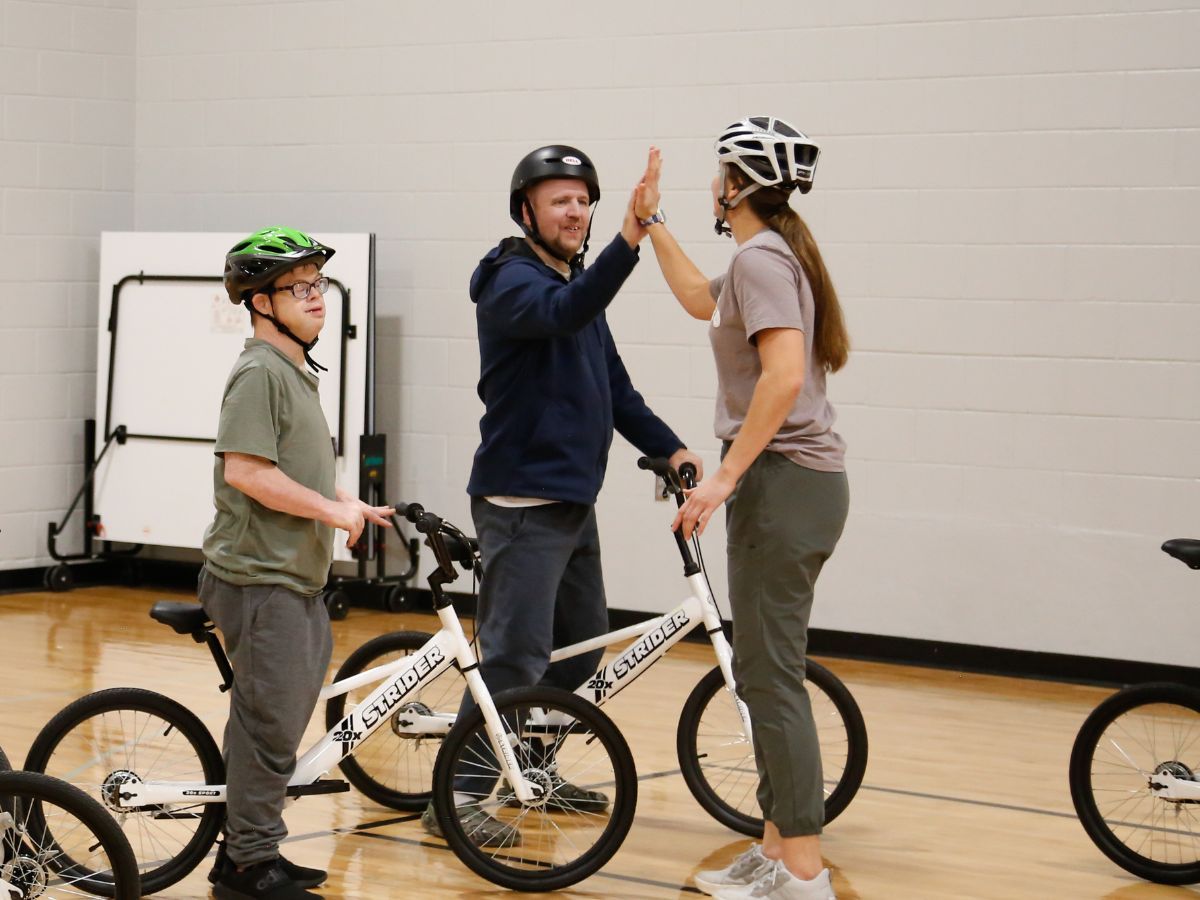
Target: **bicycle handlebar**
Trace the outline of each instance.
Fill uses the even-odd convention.
[[[433,551],[439,567],[427,578],[435,596],[435,605],[440,602],[440,586],[458,578],[453,563],[458,562],[465,571],[473,571],[478,561],[478,541],[462,533],[457,527],[435,514],[427,511],[418,503],[398,503],[394,505],[395,513],[392,517],[393,528],[403,538],[399,523],[400,517],[413,524],[417,531],[426,536],[426,543]]]
[[[690,462],[682,463],[677,472],[667,459],[659,457],[655,458],[642,456],[638,460],[638,468],[651,471],[666,481],[669,493],[676,493],[683,488],[689,489],[695,487],[697,470],[694,464]]]
[[[639,457],[638,462],[639,469],[652,471],[663,479],[667,493],[674,494],[677,506],[682,507],[685,502],[685,491],[695,487],[697,471],[695,465],[689,462],[682,463],[677,472],[666,458]],[[684,575],[689,576],[701,572],[702,568],[695,562],[687,543],[684,539],[680,530],[675,530],[673,534],[684,566]],[[693,539],[699,541],[694,534]]]

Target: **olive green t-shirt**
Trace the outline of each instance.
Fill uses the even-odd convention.
[[[220,579],[236,585],[278,584],[308,596],[325,588],[332,559],[333,528],[320,522],[269,509],[224,481],[224,453],[233,452],[261,457],[275,463],[286,476],[330,499],[335,499],[335,457],[328,425],[319,401],[318,378],[295,365],[287,356],[264,340],[250,338],[233,368],[225,387],[215,448],[214,485],[215,518],[204,535],[203,548],[207,568]]]

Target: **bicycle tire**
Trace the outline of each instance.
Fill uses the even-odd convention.
[[[30,748],[25,768],[68,780],[108,809],[128,838],[140,872],[142,890],[147,894],[156,893],[184,878],[200,863],[216,839],[225,818],[224,803],[189,803],[166,809],[160,807],[130,810],[117,806],[113,793],[127,781],[186,781],[219,785],[225,781],[222,756],[204,724],[182,705],[160,694],[138,688],[114,688],[87,695],[68,705],[46,724]]]
[[[451,849],[471,870],[491,882],[513,890],[537,892],[566,888],[596,872],[616,853],[628,832],[635,814],[638,788],[633,757],[625,740],[611,720],[596,705],[555,687],[517,688],[497,694],[494,701],[525,776],[548,787],[545,803],[508,807],[498,791],[482,801],[481,810],[520,832],[520,851],[514,855],[515,843],[493,848],[477,846],[468,835],[465,808],[455,806],[456,774],[485,771],[484,778],[491,780],[500,770],[486,743],[482,713],[478,708],[456,724],[447,737],[435,769],[434,801],[441,830]],[[569,800],[558,800],[559,785],[574,778],[587,778],[587,789],[603,787],[609,804],[602,810]]]
[[[677,730],[677,756],[686,785],[702,808],[724,826],[751,837],[762,837],[764,825],[757,802],[758,775],[751,743],[745,738],[740,715],[725,688],[725,679],[719,667],[712,668],[694,688],[683,707]],[[835,820],[851,802],[864,779],[868,756],[868,737],[862,713],[849,690],[830,670],[809,658],[806,662],[806,680],[820,742],[825,785],[825,825]]]
[[[1082,725],[1073,744],[1069,768],[1070,789],[1077,816],[1090,839],[1114,863],[1138,877],[1162,884],[1178,885],[1200,883],[1200,814],[1193,813],[1195,802],[1160,799],[1150,791],[1148,775],[1165,768],[1177,776],[1200,780],[1200,689],[1176,683],[1156,682],[1126,688],[1107,698],[1092,711]]]
[[[6,883],[19,890],[20,894],[45,900],[79,896],[82,891],[118,900],[135,900],[142,896],[137,861],[125,835],[107,810],[79,789],[59,779],[37,772],[0,771],[0,811],[8,815],[0,823],[0,891],[7,897]]]
[[[368,798],[384,806],[401,811],[420,811],[426,807],[432,795],[433,770],[444,735],[408,737],[385,725],[355,748],[354,754],[343,759],[339,765],[347,780]],[[412,655],[433,636],[425,632],[402,631],[380,635],[356,649],[341,665],[334,677],[337,682],[399,657]],[[389,714],[389,727],[397,717],[420,703],[434,711],[457,711],[465,686],[457,667],[453,667],[406,696],[404,703]],[[341,695],[327,700],[325,720],[327,729],[334,730],[348,711],[377,685],[369,685],[359,691]]]

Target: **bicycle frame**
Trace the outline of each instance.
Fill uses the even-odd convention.
[[[676,532],[676,543],[684,565],[684,573],[692,593],[673,609],[655,618],[553,651],[550,658],[551,663],[570,658],[633,638],[638,638],[611,662],[599,669],[574,693],[599,707],[636,680],[694,628],[702,623],[709,637],[725,682],[740,716],[747,740],[752,738],[749,710],[735,693],[732,669],[732,649],[723,631],[718,607],[702,570],[696,563],[685,540]],[[404,721],[393,726],[397,733],[413,736],[446,734],[454,723],[454,714],[443,713],[426,716],[406,716]],[[373,674],[398,664],[392,663],[362,673],[344,681],[345,687],[331,686],[329,696],[334,696],[373,680]],[[650,466],[667,461],[646,460]],[[657,473],[669,477],[675,474],[663,471]]]
[[[686,576],[693,593],[673,609],[656,618],[554,651],[551,656],[551,662],[569,658],[634,637],[639,638],[608,664],[603,666],[577,690],[576,694],[600,706],[634,681],[660,659],[696,626],[702,623],[709,637],[727,688],[732,694],[748,739],[752,733],[748,709],[733,691],[732,649],[723,631],[718,609],[703,573],[697,571]]]
[[[1164,800],[1170,800],[1194,802],[1200,801],[1200,782],[1188,779],[1181,779],[1167,772],[1156,772],[1148,776],[1149,784],[1152,793],[1157,797]]]
[[[718,609],[702,569],[697,565],[685,540],[677,532],[674,537],[684,565],[684,574],[693,593],[673,609],[656,618],[553,651],[550,658],[551,663],[570,658],[632,638],[638,638],[610,663],[600,668],[574,693],[600,707],[644,673],[697,625],[703,624],[710,640],[725,682],[740,716],[747,740],[752,738],[749,710],[735,693],[732,669],[732,649],[724,634]],[[443,713],[427,716],[406,716],[404,721],[393,726],[397,733],[413,737],[446,734],[454,723],[454,714]],[[327,696],[333,696],[373,680],[373,674],[397,664],[393,663],[364,672],[345,681],[345,689],[330,692]],[[666,460],[647,460],[648,467],[666,467]],[[668,478],[677,476],[665,469],[656,473]]]
[[[541,789],[524,778],[496,708],[478,670],[476,659],[452,605],[448,604],[437,609],[442,628],[414,654],[325,687],[320,694],[321,699],[337,696],[364,684],[383,682],[300,758],[288,788],[301,788],[319,780],[390,719],[389,712],[399,706],[407,696],[457,663],[485,719],[490,742],[508,782],[521,802],[533,802]],[[130,809],[177,804],[218,803],[226,800],[226,786],[184,782],[125,782],[118,797],[121,806]],[[408,717],[434,726],[433,731],[448,732],[447,717],[413,717]]]

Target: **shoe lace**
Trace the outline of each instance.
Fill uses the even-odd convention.
[[[769,866],[764,869],[752,886],[749,897],[765,897],[773,891],[783,879],[785,868],[777,861],[769,861]]]
[[[761,852],[759,845],[755,845],[737,857],[730,868],[730,876],[734,878],[742,878],[755,872],[767,861]]]

